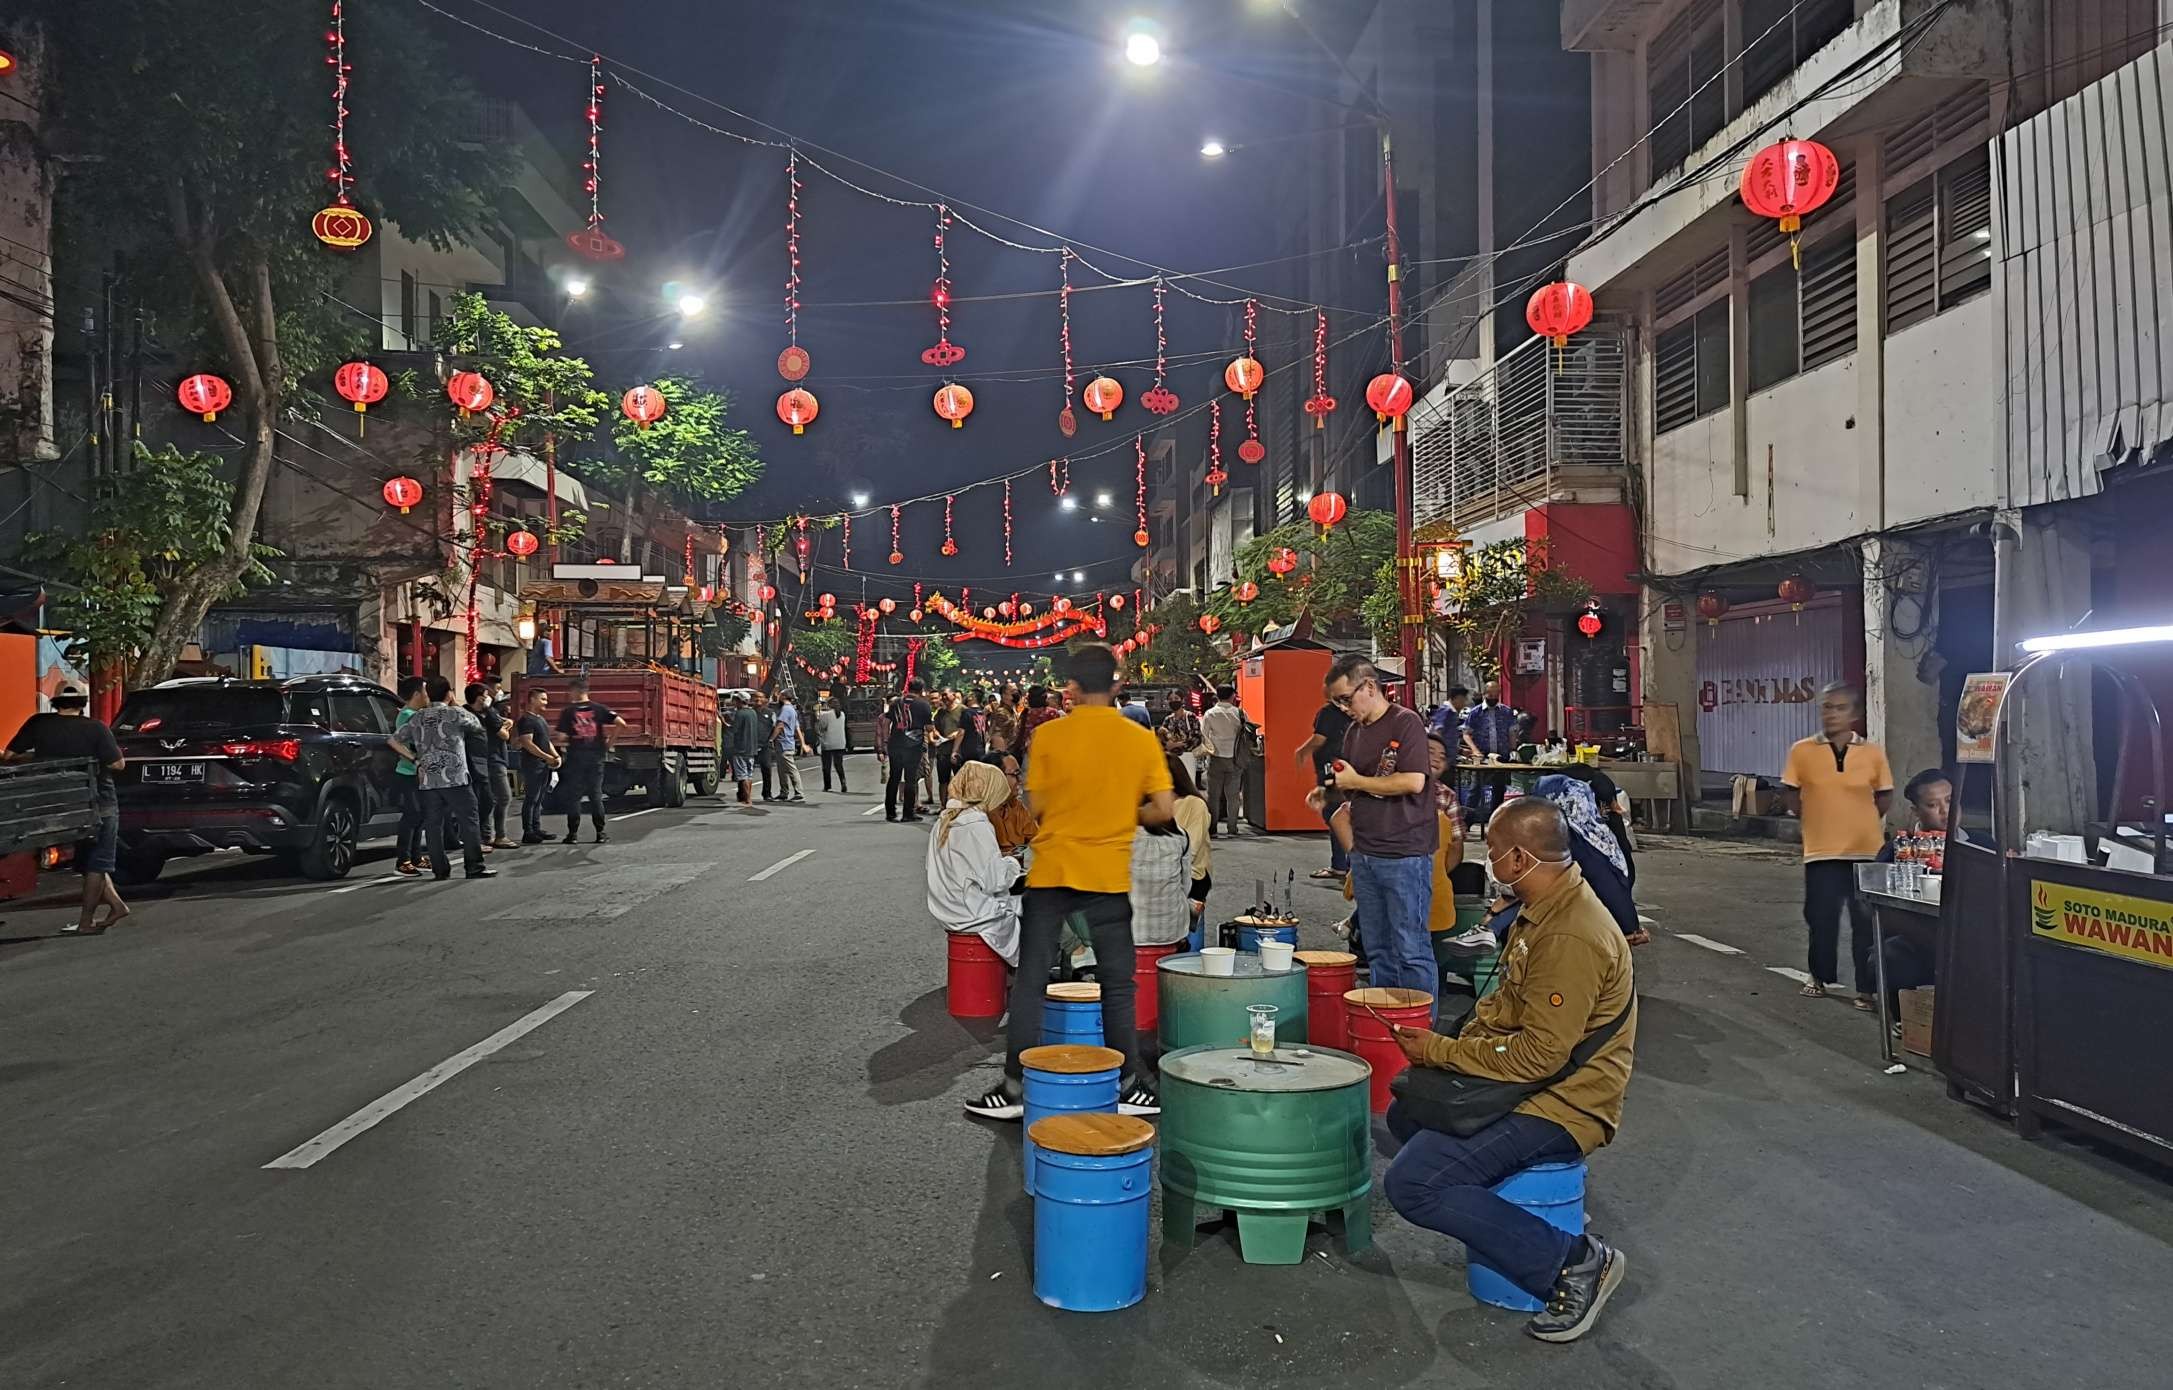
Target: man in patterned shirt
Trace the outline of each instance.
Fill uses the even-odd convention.
[[[393,751],[414,763],[423,807],[428,854],[436,879],[447,880],[452,872],[446,848],[449,822],[457,821],[467,879],[496,876],[484,863],[478,809],[470,781],[467,735],[481,732],[481,723],[471,711],[452,703],[452,684],[443,676],[430,678],[426,688],[430,704],[415,713],[391,741]]]

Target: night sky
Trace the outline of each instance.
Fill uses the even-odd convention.
[[[798,6],[725,0],[652,0],[638,7],[527,0],[518,12],[574,43],[560,44],[470,0],[436,2],[498,33],[566,53],[590,44],[658,98],[727,130],[763,131],[654,80],[664,79],[896,177],[810,151],[850,180],[893,196],[930,199],[899,177],[1062,234],[1035,233],[962,207],[960,211],[1012,240],[1049,246],[1068,239],[1104,268],[1129,277],[1152,273],[1085,243],[1185,271],[1236,265],[1276,254],[1266,213],[1269,147],[1207,164],[1197,153],[1204,134],[1231,140],[1322,125],[1321,108],[1275,90],[1328,85],[1328,62],[1262,0],[1164,0],[1127,9],[1056,0],[811,0]],[[784,275],[784,154],[702,131],[612,85],[605,103],[604,212],[629,257],[596,277],[603,292],[564,325],[576,351],[658,343],[677,333],[657,315],[664,281],[704,286],[713,308],[677,353],[650,356],[732,392],[738,421],[758,435],[767,467],[762,484],[722,509],[731,520],[840,509],[855,489],[882,503],[970,483],[1062,454],[1121,447],[1077,466],[1075,487],[1116,495],[1107,523],[1056,510],[1044,475],[1014,483],[1017,564],[1005,581],[996,488],[959,500],[957,559],[940,558],[941,503],[907,509],[904,567],[889,570],[887,520],[855,521],[854,569],[1047,589],[1057,568],[1087,570],[1089,588],[1130,586],[1134,434],[1149,417],[1132,407],[1152,374],[1123,369],[1127,409],[1106,425],[1084,410],[1075,440],[1059,434],[1058,315],[1055,295],[986,304],[973,297],[1054,290],[1059,257],[1001,248],[962,225],[952,228],[953,340],[969,351],[955,378],[974,389],[978,408],[960,431],[934,416],[929,400],[943,377],[918,357],[936,338],[930,212],[883,203],[804,170],[800,343],[811,352],[822,417],[799,439],[775,419]],[[435,27],[485,92],[516,98],[574,164],[585,137],[580,111],[585,71],[438,20]],[[1072,331],[1082,387],[1098,363],[1153,357],[1152,294],[1144,287],[1074,294]],[[1170,293],[1169,353],[1211,353],[1205,362],[1172,368],[1170,383],[1188,406],[1206,400],[1237,337],[1236,313]],[[1168,60],[1144,72],[1117,56],[1124,23],[1138,15],[1163,25]],[[1247,287],[1273,288],[1275,270],[1233,274]],[[1076,291],[1099,280],[1075,268]]]

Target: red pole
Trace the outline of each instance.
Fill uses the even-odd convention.
[[[1401,613],[1400,648],[1404,672],[1404,703],[1415,709],[1417,685],[1422,676],[1423,615],[1416,600],[1418,563],[1413,546],[1413,473],[1409,435],[1402,416],[1394,421],[1392,438],[1395,493],[1396,570]],[[1380,153],[1386,212],[1385,252],[1387,284],[1387,312],[1393,372],[1403,376],[1401,254],[1397,202],[1390,129],[1384,116],[1380,123]]]

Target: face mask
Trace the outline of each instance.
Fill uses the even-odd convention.
[[[1501,880],[1494,867],[1495,860],[1490,856],[1488,860],[1489,877],[1502,895],[1513,893],[1516,887],[1542,864],[1549,863],[1560,863],[1566,861],[1544,861],[1534,858],[1533,863],[1513,880]]]

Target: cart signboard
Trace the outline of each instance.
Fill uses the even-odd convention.
[[[2012,677],[2010,672],[1973,673],[1966,678],[1958,703],[1956,719],[1957,761],[1963,763],[1991,764],[1994,760],[1995,730],[2001,705]]]
[[[2173,970],[2173,903],[2095,890],[2033,878],[2031,893],[2031,928],[2035,938]]]

